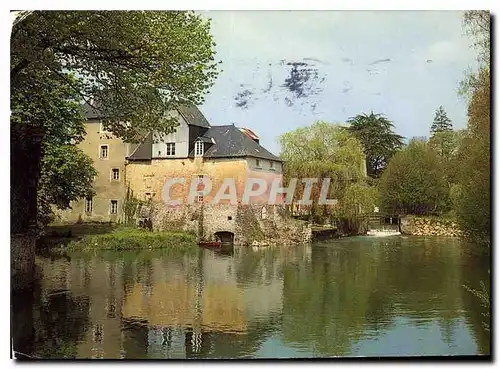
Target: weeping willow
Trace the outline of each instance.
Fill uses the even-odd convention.
[[[305,185],[303,181],[309,178],[318,178],[317,182],[313,184],[311,192],[312,205],[306,207],[312,217],[318,219],[323,219],[330,216],[337,218],[354,218],[360,214],[372,211],[377,198],[375,189],[367,184],[365,157],[361,143],[340,125],[326,122],[319,121],[310,126],[300,128],[279,136],[279,142],[281,146],[281,157],[285,160],[284,173],[284,182],[288,183],[291,178],[297,178],[298,182],[293,200],[294,205],[299,200],[303,198]],[[331,178],[328,195],[328,199],[337,199],[338,203],[334,206],[324,206],[318,205],[318,201],[322,183],[324,178]]]

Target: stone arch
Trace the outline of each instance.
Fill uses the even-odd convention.
[[[219,231],[214,234],[217,239],[222,240],[220,241],[224,244],[232,244],[234,241],[234,234],[233,232],[225,231]]]

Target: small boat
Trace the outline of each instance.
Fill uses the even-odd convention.
[[[367,232],[367,236],[382,237],[392,236],[401,235],[401,232],[400,232],[396,230],[370,230]]]
[[[221,242],[219,241],[201,241],[203,242],[200,242],[197,244],[201,247],[212,248],[220,248],[221,246]]]

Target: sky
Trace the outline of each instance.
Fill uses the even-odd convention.
[[[467,70],[477,69],[476,52],[470,46],[471,42],[464,32],[461,12],[452,11],[205,11],[199,13],[212,20],[211,31],[216,43],[216,59],[221,61],[221,72],[200,108],[212,125],[233,124],[251,129],[260,137],[262,145],[275,154],[280,152],[278,136],[299,127],[310,125],[318,120],[341,123],[358,114],[374,112],[386,115],[394,124],[396,132],[408,138],[416,136],[428,136],[436,108],[442,104],[456,129],[466,128],[466,102],[456,91]]]

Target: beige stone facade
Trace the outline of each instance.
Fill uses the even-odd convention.
[[[233,125],[211,126],[196,107],[178,110],[179,125],[171,135],[161,135],[151,132],[142,143],[134,145],[125,143],[120,139],[105,131],[97,115],[87,116],[85,140],[78,145],[92,160],[98,173],[94,181],[95,196],[91,199],[85,199],[71,204],[71,209],[56,212],[56,223],[95,222],[126,222],[149,218],[154,229],[184,230],[197,233],[200,239],[213,240],[218,232],[233,233],[235,242],[248,244],[257,239],[275,239],[280,237],[276,231],[277,220],[273,214],[279,214],[272,207],[268,209],[269,219],[260,213],[268,201],[272,183],[282,179],[282,161],[260,145],[258,137],[248,129],[240,129]],[[246,206],[243,197],[249,179],[260,179],[266,183],[268,189],[259,197],[252,197],[250,206]],[[228,194],[232,188],[227,187],[227,179],[233,181],[236,197],[236,204],[226,197],[216,205],[212,203],[217,194]],[[180,205],[173,206],[165,202],[166,182],[175,178],[184,182],[171,185],[168,193],[171,200],[180,200]],[[129,200],[138,200],[141,204],[138,208],[126,205]],[[301,239],[302,228],[298,227],[296,238]],[[139,202],[130,201],[131,205]]]
[[[271,170],[253,168],[249,162],[252,158],[228,158],[212,159],[196,158],[174,159],[154,159],[150,161],[138,162],[129,162],[126,166],[126,182],[135,197],[141,200],[153,199],[155,201],[162,201],[162,194],[164,186],[167,180],[175,178],[181,178],[185,183],[172,185],[169,192],[171,200],[180,200],[184,204],[188,204],[190,191],[193,180],[197,181],[201,176],[209,180],[211,184],[211,190],[209,194],[203,196],[202,202],[207,203],[211,202],[223,185],[226,178],[234,179],[238,202],[242,199],[246,181],[250,178],[264,178],[269,184],[274,178],[281,179],[281,167]],[[196,189],[202,191],[204,187],[197,185]],[[221,204],[229,203],[229,200],[221,200]]]
[[[93,119],[86,122],[85,126],[86,134],[85,139],[77,146],[93,160],[93,164],[98,173],[94,182],[94,187],[96,194],[90,202],[84,199],[71,203],[71,209],[56,212],[56,222],[66,223],[67,222],[72,223],[80,221],[85,222],[93,221],[96,222],[118,222],[122,220],[123,209],[123,205],[126,193],[125,178],[125,158],[129,155],[131,147],[120,139],[105,131],[99,120]]]

